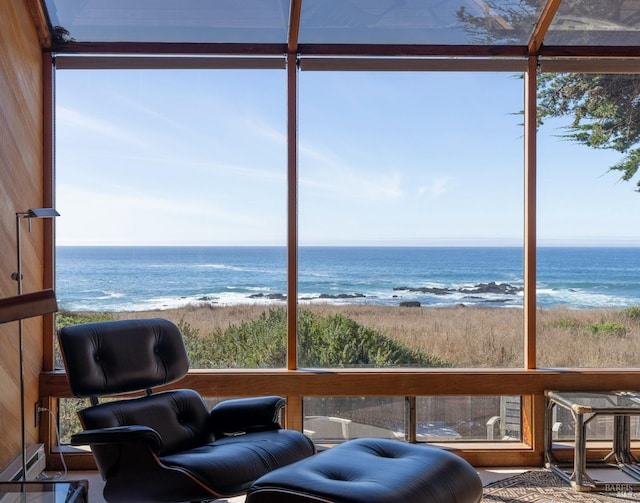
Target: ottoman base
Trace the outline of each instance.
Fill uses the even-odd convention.
[[[478,503],[482,496],[482,483],[475,469],[466,461],[453,453],[431,446],[422,446],[385,439],[358,439],[352,440],[309,458],[275,470],[263,476],[252,485],[247,494],[246,503],[423,503]]]

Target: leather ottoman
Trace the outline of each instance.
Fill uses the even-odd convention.
[[[352,440],[311,457],[273,471],[259,478],[250,488],[247,494],[246,503],[416,503],[478,503],[482,496],[482,483],[476,471],[468,462],[451,452],[432,446],[410,444],[393,440],[368,438]]]

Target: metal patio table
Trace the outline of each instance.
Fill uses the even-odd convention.
[[[578,491],[620,491],[621,485],[628,491],[640,491],[640,469],[637,458],[631,453],[631,443],[630,420],[631,416],[640,416],[640,392],[628,391],[596,392],[586,391],[545,391],[546,408],[545,413],[545,466],[568,482]],[[558,460],[553,451],[553,420],[556,407],[561,407],[570,411],[575,423],[575,435],[573,465],[573,471],[570,475],[560,467],[568,465]],[[613,416],[614,427],[613,432],[612,450],[600,461],[587,464],[586,447],[586,429],[589,422],[600,416]],[[586,471],[588,466],[615,466],[621,469],[636,481],[622,483],[593,480]]]

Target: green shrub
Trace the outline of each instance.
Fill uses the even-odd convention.
[[[394,367],[403,366],[436,367],[450,367],[450,364],[434,356],[404,345],[372,328],[362,326],[344,315],[322,316],[301,308],[298,314],[298,344],[299,364],[303,367]],[[286,366],[286,349],[287,323],[286,308],[273,308],[262,313],[258,319],[229,326],[225,331],[217,330],[206,336],[201,336],[184,321],[179,324],[184,336],[192,368],[277,368]]]
[[[640,321],[640,306],[633,306],[627,308],[623,310],[623,314],[628,318],[634,321]]]
[[[307,310],[300,310],[298,316],[298,342],[299,362],[301,367],[390,367],[407,366],[430,367],[447,367],[451,365],[436,357],[402,344],[375,329],[363,326],[343,315],[318,316]]]
[[[588,330],[593,334],[599,336],[611,335],[620,336],[624,336],[627,332],[627,327],[621,323],[611,322],[607,322],[605,323],[594,323],[588,326]]]
[[[548,324],[553,328],[562,329],[575,329],[579,327],[579,321],[572,319],[561,319],[559,320],[554,320]]]
[[[64,310],[60,310],[56,315],[56,330],[67,326],[93,322],[108,321],[112,320],[113,316],[108,313],[81,313]]]
[[[341,315],[322,316],[301,308],[298,314],[298,351],[300,355],[300,365],[304,367],[395,367],[399,366],[448,367],[452,365],[437,357],[406,346],[372,328],[362,326],[348,317]],[[262,313],[258,319],[230,326],[225,330],[218,329],[207,335],[203,335],[183,319],[177,324],[183,335],[189,358],[191,368],[277,368],[286,366],[286,337],[287,323],[286,308],[275,308]],[[67,443],[73,433],[82,430],[75,411],[88,406],[87,399],[61,399],[59,409],[61,429],[60,434],[62,443]],[[106,313],[84,314],[61,312],[58,317],[58,328],[68,325],[113,319]]]

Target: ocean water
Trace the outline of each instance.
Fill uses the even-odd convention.
[[[240,304],[283,304],[286,294],[286,249],[278,247],[62,247],[56,249],[56,292],[61,308],[71,310],[128,311],[171,308],[197,303],[225,306]],[[414,301],[424,306],[452,306],[457,304],[521,308],[523,301],[523,250],[519,247],[300,247],[298,254],[299,267],[298,284],[300,303],[369,304],[396,305],[401,302]],[[640,248],[553,248],[538,249],[537,302],[540,307],[566,306],[571,308],[624,307],[640,305]]]

